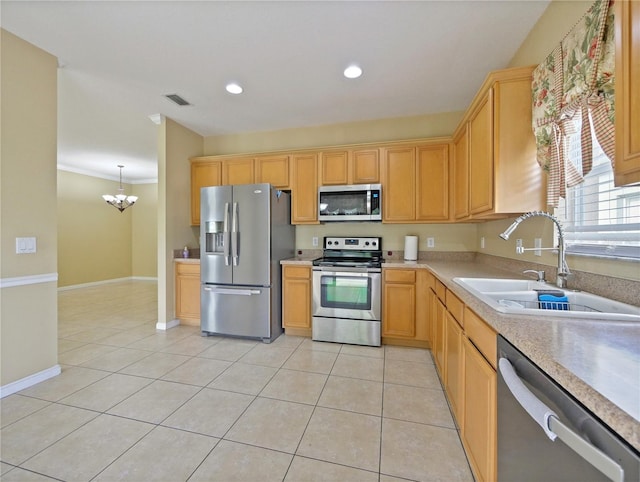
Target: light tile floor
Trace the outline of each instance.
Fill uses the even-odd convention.
[[[104,481],[120,480],[141,481],[372,481],[389,482],[401,480],[473,481],[472,476],[429,350],[387,346],[376,348],[314,342],[308,339],[283,335],[271,344],[220,337],[201,337],[197,327],[180,326],[165,332],[156,331],[157,287],[154,282],[132,281],[59,292],[59,359],[63,374],[1,400],[1,479],[6,482],[27,480]]]

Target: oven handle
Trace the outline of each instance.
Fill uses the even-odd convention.
[[[340,267],[339,270],[335,267],[323,266],[313,266],[312,271],[321,271],[327,274],[342,275],[351,275],[360,273],[362,274],[377,273],[381,273],[381,268],[360,268]]]
[[[512,364],[505,358],[500,358],[498,363],[499,369],[504,381],[514,397],[525,410],[542,428],[548,437],[553,441],[558,438],[579,455],[610,479],[617,482],[624,482],[624,471],[620,465],[606,454],[588,442],[560,421],[556,413],[533,394],[524,384],[516,372]]]

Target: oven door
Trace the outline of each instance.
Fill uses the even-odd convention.
[[[313,316],[318,317],[381,321],[381,274],[380,269],[358,268],[313,267]]]

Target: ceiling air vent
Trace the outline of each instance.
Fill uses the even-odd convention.
[[[190,103],[177,94],[168,94],[164,96],[178,105],[180,106],[184,106],[191,105]]]

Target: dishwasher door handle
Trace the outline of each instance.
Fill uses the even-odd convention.
[[[498,363],[499,369],[504,381],[516,400],[533,419],[537,423],[542,427],[548,437],[553,441],[558,438],[574,451],[607,477],[615,482],[624,482],[624,470],[618,463],[564,424],[553,410],[536,397],[524,384],[507,358],[500,358]]]

